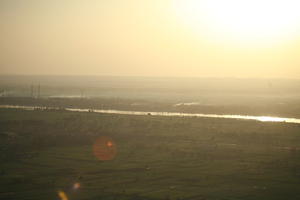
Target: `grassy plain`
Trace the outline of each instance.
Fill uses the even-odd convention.
[[[57,192],[62,189],[71,200],[88,199],[125,199],[151,199],[155,200],[166,199],[263,199],[300,199],[300,125],[292,124],[249,121],[245,120],[194,118],[147,116],[134,116],[88,113],[79,113],[63,111],[27,111],[11,109],[0,109],[0,143],[1,147],[0,178],[0,199],[58,199]],[[115,159],[110,161],[100,161],[95,158],[92,151],[92,145],[99,136],[109,136],[115,141],[118,150]],[[78,190],[73,190],[72,186],[76,181],[82,185]]]

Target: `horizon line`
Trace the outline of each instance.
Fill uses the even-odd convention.
[[[24,76],[24,77],[28,76],[36,77],[40,76],[57,77],[113,77],[120,78],[124,77],[133,78],[181,78],[186,79],[184,78],[201,79],[240,79],[244,80],[248,79],[257,79],[268,80],[266,79],[273,80],[299,80],[300,82],[300,76],[299,78],[293,77],[248,77],[240,76],[242,77],[234,76],[176,76],[168,75],[170,76],[165,75],[159,76],[161,75],[122,75],[102,74],[20,74],[7,73],[3,74],[0,73],[0,77],[9,76]]]

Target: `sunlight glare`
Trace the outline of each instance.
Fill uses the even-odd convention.
[[[222,39],[226,38],[243,41],[266,41],[271,40],[273,41],[283,37],[291,37],[298,33],[300,26],[300,1],[294,0],[253,0],[249,1],[233,0],[174,0],[174,7],[178,19],[191,28],[202,33],[209,32],[209,35]]]
[[[256,118],[260,121],[265,122],[283,122],[286,120],[283,118],[273,117],[264,116]]]

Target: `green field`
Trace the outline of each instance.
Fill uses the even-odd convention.
[[[71,200],[90,199],[120,200],[125,199],[196,199],[300,199],[300,124],[271,123],[241,120],[147,116],[134,116],[88,113],[78,113],[63,111],[26,111],[10,109],[0,109],[0,145],[1,150],[0,177],[0,199],[59,199],[57,192],[63,190]],[[106,161],[97,160],[93,155],[92,146],[96,139],[101,136],[110,136],[116,144],[118,152],[114,160]],[[78,181],[82,186],[76,191],[72,189],[72,185]]]

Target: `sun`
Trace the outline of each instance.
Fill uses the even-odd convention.
[[[249,0],[245,1],[241,0],[173,0],[173,5],[177,16],[179,20],[189,27],[204,34],[207,34],[216,38],[253,42],[272,41],[293,37],[299,33],[300,27],[300,0]]]

